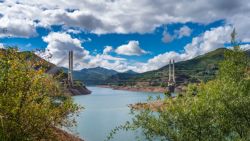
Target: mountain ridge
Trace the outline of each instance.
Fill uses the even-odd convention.
[[[203,81],[208,81],[214,78],[218,70],[218,66],[219,62],[223,60],[225,51],[229,50],[230,49],[223,48],[219,48],[217,49],[212,51],[188,60],[177,62],[175,63],[175,67],[176,73],[175,71],[177,85],[185,85],[189,83],[197,83]],[[125,76],[122,77],[127,79],[115,79],[118,81],[110,81],[109,85],[127,86],[131,86],[135,87],[158,86],[165,87],[167,86],[168,74],[169,65],[166,65],[161,68],[160,69],[146,72],[132,76],[124,77]],[[250,57],[250,50],[246,50],[246,54]]]

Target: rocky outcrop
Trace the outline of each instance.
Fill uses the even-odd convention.
[[[57,140],[60,141],[84,141],[84,140],[67,132],[63,130],[56,128],[55,127],[54,133],[56,137]]]
[[[69,87],[68,89],[72,96],[73,94],[73,96],[80,95],[86,95],[91,94],[91,91],[86,88],[86,86],[72,86],[74,87]]]
[[[144,87],[139,87],[123,86],[115,86],[101,85],[103,86],[98,86],[100,87],[113,88],[111,89],[118,90],[123,90],[132,91],[147,92],[157,92],[164,93],[166,90],[166,88],[162,87],[155,87],[151,86],[150,88],[150,86]]]

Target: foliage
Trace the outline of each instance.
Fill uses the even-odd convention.
[[[219,64],[219,71],[215,79],[206,83],[202,83],[199,85],[190,85],[186,94],[180,97],[166,99],[164,100],[166,107],[156,112],[147,109],[134,113],[134,117],[132,121],[118,127],[112,131],[108,139],[112,138],[114,134],[120,130],[132,130],[141,129],[147,140],[153,140],[157,139],[175,141],[250,141],[250,74],[249,67],[250,69],[249,59],[243,51],[239,47],[236,42],[232,42],[234,46],[234,50],[229,50],[225,52],[225,60]]]
[[[80,108],[78,105],[74,104],[71,97],[63,92],[59,83],[50,75],[45,73],[46,68],[40,67],[40,61],[28,60],[26,54],[19,53],[17,49],[11,48],[6,50],[1,50],[0,55],[0,124],[0,140],[7,141],[19,141],[42,140],[56,140],[56,135],[54,134],[55,128],[74,126],[74,120],[70,120],[69,116],[77,112]]]

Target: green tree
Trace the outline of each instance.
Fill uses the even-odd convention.
[[[36,67],[41,65],[40,62],[27,59],[25,54],[19,53],[17,49],[12,48],[0,51],[0,122],[0,140],[8,141],[53,140],[58,140],[54,129],[64,127],[69,127],[74,125],[74,119],[70,120],[69,116],[77,112],[80,108],[78,105],[74,104],[71,97],[63,92],[59,83],[54,79],[52,75],[46,74],[44,67]]]

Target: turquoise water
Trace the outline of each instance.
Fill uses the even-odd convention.
[[[157,93],[134,92],[118,90],[114,90],[107,88],[91,87],[87,87],[92,91],[92,95],[77,96],[73,97],[75,102],[81,105],[85,108],[76,119],[78,121],[77,126],[74,131],[78,132],[78,135],[86,141],[103,141],[107,136],[113,128],[126,122],[126,121],[131,120],[130,110],[127,105],[139,102],[143,102],[147,101],[148,97],[151,96],[155,97],[163,94]],[[118,133],[112,141],[134,141],[136,136],[141,136],[140,132],[130,132],[123,131]]]

